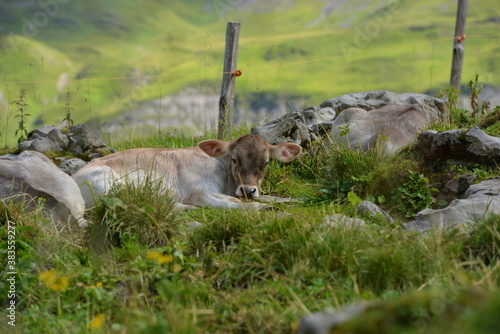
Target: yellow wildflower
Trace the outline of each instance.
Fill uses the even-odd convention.
[[[157,251],[152,251],[147,254],[147,259],[151,260],[155,260],[158,264],[170,263],[173,262],[174,258],[173,255],[165,255],[161,252]]]
[[[89,328],[92,329],[98,329],[102,327],[104,323],[105,319],[105,315],[102,313],[98,313],[94,318],[89,324]]]
[[[104,285],[100,282],[95,285],[93,284],[89,286],[89,288],[93,288],[97,287],[102,288],[103,286]]]
[[[181,271],[182,270],[182,266],[178,264],[175,264],[173,267],[173,272],[176,273]]]
[[[169,263],[173,262],[174,258],[172,255],[163,255],[157,259],[158,264]]]
[[[43,272],[39,275],[39,279],[43,284],[44,282],[45,286],[54,291],[65,291],[69,285],[69,281],[68,277],[64,276],[59,276],[55,270],[51,269]]]
[[[152,260],[156,259],[163,255],[161,252],[157,251],[152,251],[147,254],[147,259]]]

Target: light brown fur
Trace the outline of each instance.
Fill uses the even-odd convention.
[[[122,151],[93,161],[72,176],[80,187],[87,206],[93,204],[93,193],[98,195],[107,193],[114,184],[126,182],[140,182],[146,179],[161,181],[164,188],[172,193],[179,206],[203,206],[233,208],[242,208],[247,207],[260,208],[260,203],[244,203],[239,198],[255,198],[259,196],[259,189],[265,174],[267,163],[272,155],[280,161],[289,161],[296,157],[301,151],[301,146],[291,143],[285,143],[277,145],[271,145],[259,136],[245,135],[233,141],[207,140],[199,143],[198,147],[175,149],[164,149],[142,148]]]

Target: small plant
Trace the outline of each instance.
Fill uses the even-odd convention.
[[[471,89],[471,99],[472,117],[473,119],[477,117],[477,115],[481,113],[482,110],[479,104],[479,96],[482,91],[483,85],[478,82],[479,76],[476,72],[476,74],[474,80],[470,80],[468,84],[470,89]]]
[[[70,88],[68,88],[66,96],[66,100],[65,107],[66,115],[63,121],[66,121],[68,126],[72,126],[74,122],[71,116],[71,113],[73,109],[71,106],[71,95],[69,89]]]
[[[398,210],[405,213],[406,217],[413,217],[415,213],[425,208],[429,207],[433,200],[428,185],[429,180],[425,177],[421,176],[419,172],[408,170],[409,173],[404,182],[401,186],[394,190],[392,198],[396,203]]]
[[[26,118],[32,115],[26,113],[26,108],[28,105],[25,100],[26,98],[26,90],[21,88],[18,99],[13,102],[12,103],[18,106],[18,113],[15,117],[15,118],[19,118],[18,128],[15,132],[16,137],[20,132],[20,136],[18,139],[18,143],[22,142],[23,141],[27,138],[28,134],[28,132],[26,126]]]
[[[450,86],[443,90],[438,92],[437,97],[445,99],[447,106],[448,111],[449,111],[451,115],[457,108],[457,103],[460,91],[456,89],[452,86],[450,84]]]

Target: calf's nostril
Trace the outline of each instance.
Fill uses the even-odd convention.
[[[255,187],[244,187],[242,188],[244,195],[244,196],[249,197],[253,197],[255,194],[257,190]]]

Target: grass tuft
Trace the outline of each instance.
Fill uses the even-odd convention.
[[[172,237],[176,235],[180,223],[176,218],[178,213],[173,199],[169,193],[162,190],[162,184],[158,181],[152,181],[150,177],[136,184],[129,183],[116,185],[106,196],[99,198],[94,213],[94,223],[89,230],[86,239],[88,243],[97,249],[110,245],[119,247],[126,238],[136,238],[140,244],[150,247],[157,247],[166,245]]]

